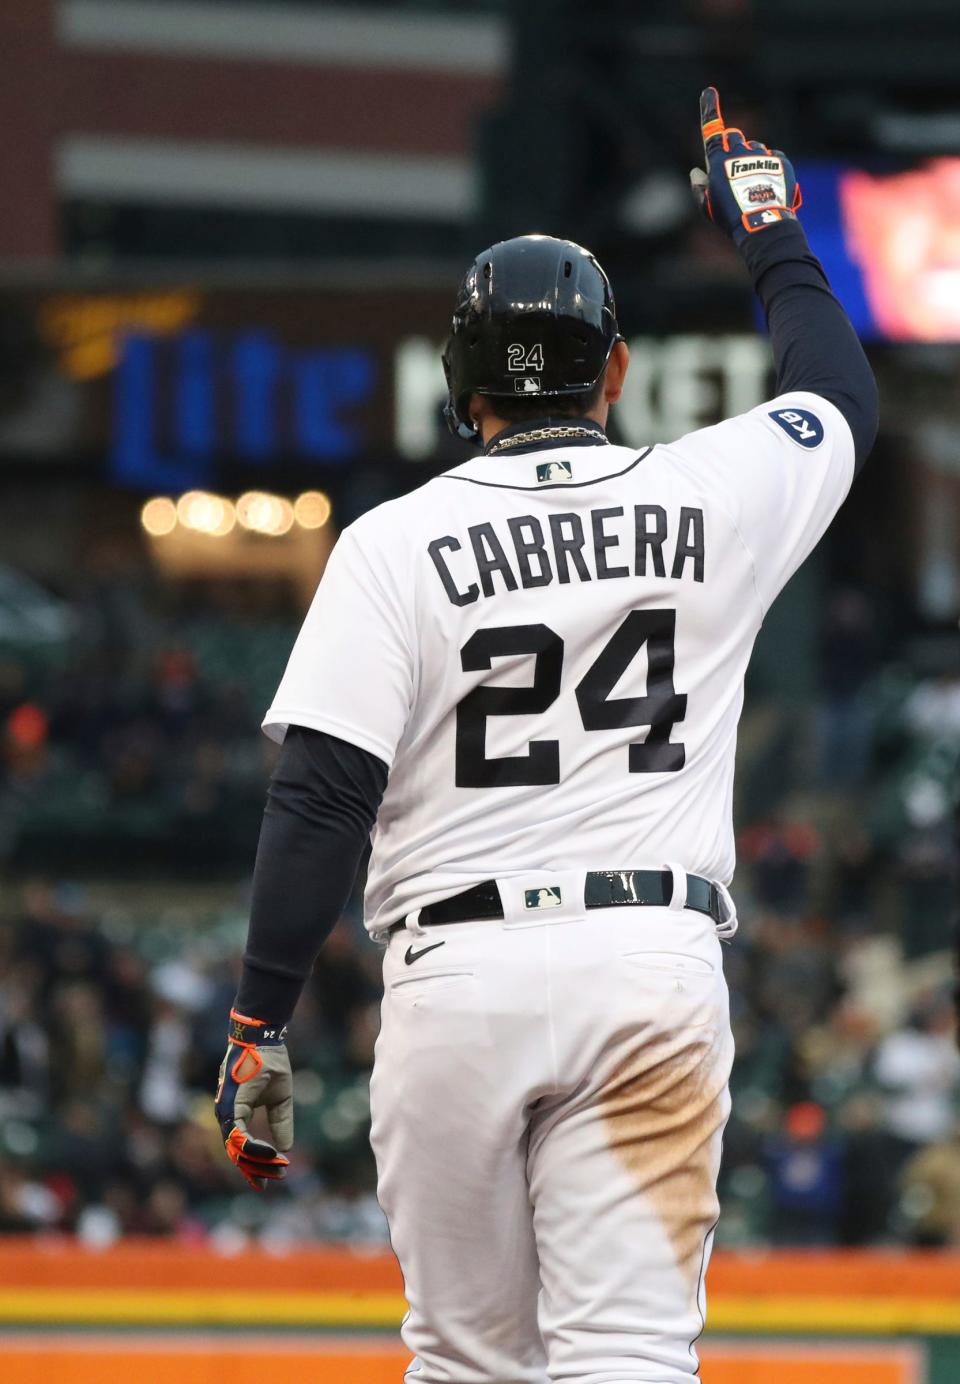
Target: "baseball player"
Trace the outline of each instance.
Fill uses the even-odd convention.
[[[723,124],[715,89],[700,98],[707,169],[691,176],[709,217],[736,242],[768,317],[778,393],[753,411],[661,446],[613,447],[604,429],[629,367],[609,281],[580,245],[530,234],[480,253],[461,284],[445,355],[449,422],[483,450],[411,494],[373,509],[341,534],[263,726],[282,746],[259,841],[248,946],[216,1103],[228,1153],[253,1187],[283,1175],[293,1136],[291,1075],[283,1035],[321,942],[345,905],[368,834],[374,838],[364,905],[369,932],[384,943],[384,1001],[370,1097],[380,1196],[410,1302],[402,1337],[414,1356],[407,1378],[436,1384],[542,1384],[544,1380],[681,1382],[696,1376],[732,1050],[720,940],[734,933],[732,795],[736,734],[748,657],[767,608],[828,526],[872,444],[878,418],[874,382],[858,342],[795,218],[801,200],[790,161]],[[273,1143],[249,1132],[255,1107],[265,1106]]]

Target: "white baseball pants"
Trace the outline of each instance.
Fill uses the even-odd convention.
[[[720,945],[711,918],[679,906],[583,910],[583,874],[500,880],[505,921],[466,922],[419,930],[414,923],[392,935],[385,955],[383,1016],[371,1086],[372,1142],[379,1170],[379,1194],[404,1278],[409,1310],[401,1333],[414,1358],[405,1378],[415,1384],[541,1384],[554,1381],[687,1383],[699,1370],[695,1345],[704,1324],[704,1277],[719,1211],[716,1190],[733,1047]],[[561,905],[528,912],[528,889],[560,887]]]

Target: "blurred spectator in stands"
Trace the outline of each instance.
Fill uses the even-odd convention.
[[[900,1163],[921,1147],[945,1140],[954,1128],[960,1082],[960,1055],[956,1047],[952,1002],[947,992],[936,992],[917,1004],[911,1024],[889,1034],[878,1046],[873,1063],[873,1074],[884,1096],[884,1124],[899,1154]]]
[[[105,993],[104,997],[108,1067],[112,1078],[129,1089],[138,1080],[145,1058],[152,1004],[149,990],[147,966],[131,948],[119,947],[108,956],[104,977]]]
[[[909,696],[904,707],[904,716],[908,727],[916,734],[930,740],[945,738],[955,740],[960,736],[960,670],[947,670],[937,677],[921,681]]]
[[[92,1090],[74,1096],[67,1102],[55,1124],[49,1158],[55,1171],[46,1181],[59,1196],[66,1210],[75,1215],[83,1204],[99,1198],[106,1183],[122,1165],[124,1154],[116,1126],[115,1113],[104,1108],[98,1100],[99,1092]]]
[[[873,607],[863,593],[851,588],[844,588],[832,594],[826,609],[821,641],[821,676],[822,698],[818,711],[820,750],[820,780],[838,788],[849,789],[862,785],[869,765],[873,731],[871,713],[862,692],[876,670],[879,650]]]
[[[47,766],[48,732],[49,728],[47,715],[41,707],[31,702],[22,702],[11,710],[6,720],[4,731],[4,750],[5,772],[12,780],[27,783],[40,777]]]
[[[763,1155],[769,1177],[769,1191],[775,1214],[774,1229],[777,1242],[801,1245],[822,1245],[835,1243],[838,1239],[845,1180],[845,1152],[841,1140],[829,1133],[824,1109],[814,1101],[804,1101],[791,1106],[786,1112],[781,1131],[767,1142]]]
[[[903,777],[903,794],[906,818],[892,848],[903,920],[904,955],[908,958],[950,948],[952,937],[950,921],[957,892],[957,853],[952,827],[951,791],[956,794],[960,781],[949,783],[954,774],[936,774],[926,765]],[[956,754],[956,770],[960,776],[960,753]]]
[[[790,1047],[781,1070],[781,1094],[788,1102],[803,1099],[806,1093],[806,1079],[798,1070],[798,1041],[839,993],[833,955],[823,936],[823,930],[816,921],[793,916],[778,916],[772,912],[762,914],[754,926],[755,953],[752,978],[752,1002],[761,1014],[784,1035]]]
[[[808,902],[810,864],[820,848],[820,837],[809,822],[791,820],[778,812],[771,815],[768,820],[749,827],[740,834],[739,851],[742,859],[752,865],[756,902],[776,912],[788,913],[804,911]]]
[[[838,1110],[838,1126],[842,1131],[846,1146],[848,1172],[840,1224],[840,1242],[850,1246],[865,1245],[888,1239],[895,1228],[893,1214],[898,1192],[899,1161],[883,1124],[882,1102],[873,1092],[859,1091],[850,1096]]]
[[[105,938],[91,923],[87,900],[82,889],[65,883],[54,886],[44,880],[31,880],[21,890],[21,916],[17,925],[20,955],[31,960],[41,971],[45,995],[61,980],[99,980],[103,976],[110,948]]]
[[[0,1109],[9,1114],[17,1113],[20,1118],[36,1118],[45,1107],[49,1098],[49,1064],[50,1044],[39,1003],[40,978],[36,967],[24,962],[13,964],[10,954],[12,937],[4,930],[5,945],[0,956],[0,1088]]]
[[[147,599],[151,570],[143,561],[134,536],[114,534],[97,538],[83,555],[76,573],[72,595],[76,619],[77,646],[91,662],[108,666],[113,674],[138,670],[157,645],[159,632],[152,603]]]
[[[148,1117],[160,1124],[170,1124],[180,1120],[186,1109],[187,1093],[184,1081],[184,1065],[191,1043],[190,1029],[183,1010],[175,1005],[162,1000],[157,1003],[147,1039],[147,1047],[139,1098],[141,1108]]]
[[[152,701],[154,711],[165,732],[173,738],[183,735],[201,710],[205,699],[194,658],[188,650],[180,647],[169,647],[160,651],[154,661],[152,672]]]
[[[801,1066],[806,1078],[820,1100],[836,1105],[865,1087],[870,1059],[877,1039],[878,1026],[870,1012],[851,995],[845,995],[826,1011],[826,1021],[809,1025],[798,1044]]]
[[[26,670],[22,662],[5,651],[0,657],[0,722],[6,723],[11,713],[26,700]]]
[[[33,1232],[56,1224],[59,1219],[60,1209],[57,1199],[41,1180],[30,1178],[23,1169],[10,1162],[0,1161],[0,1234],[12,1234]]]
[[[101,766],[106,774],[109,799],[113,804],[129,807],[141,802],[147,804],[158,798],[163,788],[162,766],[165,760],[165,747],[158,728],[145,718],[120,725],[106,733],[101,744]]]
[[[342,918],[320,952],[308,988],[313,1002],[327,1060],[334,1058],[361,1069],[372,1065],[372,1043],[376,1036],[378,1020],[374,1020],[373,1041],[370,1036],[369,1023],[366,1012],[371,1005],[378,1010],[382,986],[379,975],[380,953],[364,944],[358,947],[357,924],[349,918]]]
[[[40,797],[51,776],[51,759],[49,750],[48,719],[42,707],[33,702],[18,702],[9,711],[0,726],[0,861],[6,861],[12,856],[16,848],[22,814],[31,801]]]
[[[839,812],[830,823],[829,846],[824,863],[824,897],[829,901],[831,928],[836,933],[855,934],[863,932],[872,932],[875,926],[877,888],[886,862],[879,859],[877,844],[864,822],[862,807],[858,804],[848,810]]]
[[[204,1228],[189,1217],[185,1191],[179,1183],[171,1179],[163,1179],[152,1188],[146,1200],[138,1230],[140,1234],[186,1238],[202,1237]]]
[[[173,1132],[169,1147],[168,1173],[182,1187],[190,1207],[200,1207],[208,1197],[221,1196],[234,1190],[231,1179],[224,1175],[222,1141],[219,1131],[210,1119],[205,1106],[195,1117],[182,1121]]]
[[[52,1099],[55,1106],[67,1102],[74,1092],[98,1093],[105,1073],[105,1033],[101,992],[91,984],[79,980],[57,985],[50,995],[50,1079]]]
[[[910,1238],[918,1245],[960,1249],[960,1132],[955,1132],[950,1139],[930,1145],[911,1157],[903,1168],[901,1210]]]

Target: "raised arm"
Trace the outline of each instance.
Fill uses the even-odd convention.
[[[700,111],[707,171],[692,169],[690,181],[706,215],[731,236],[744,260],[767,317],[777,375],[777,393],[806,390],[832,402],[846,419],[853,437],[857,471],[870,453],[878,427],[878,398],[873,374],[849,319],[834,294],[796,216],[802,200],[792,165],[785,155],[757,141],[748,141],[739,129],[724,125],[716,89],[708,86],[701,95]]]

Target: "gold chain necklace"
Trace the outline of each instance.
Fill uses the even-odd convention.
[[[488,456],[498,452],[512,449],[519,446],[565,438],[584,437],[594,438],[601,442],[606,442],[605,436],[594,429],[578,426],[551,425],[515,434],[499,443],[495,443],[485,452]]]

